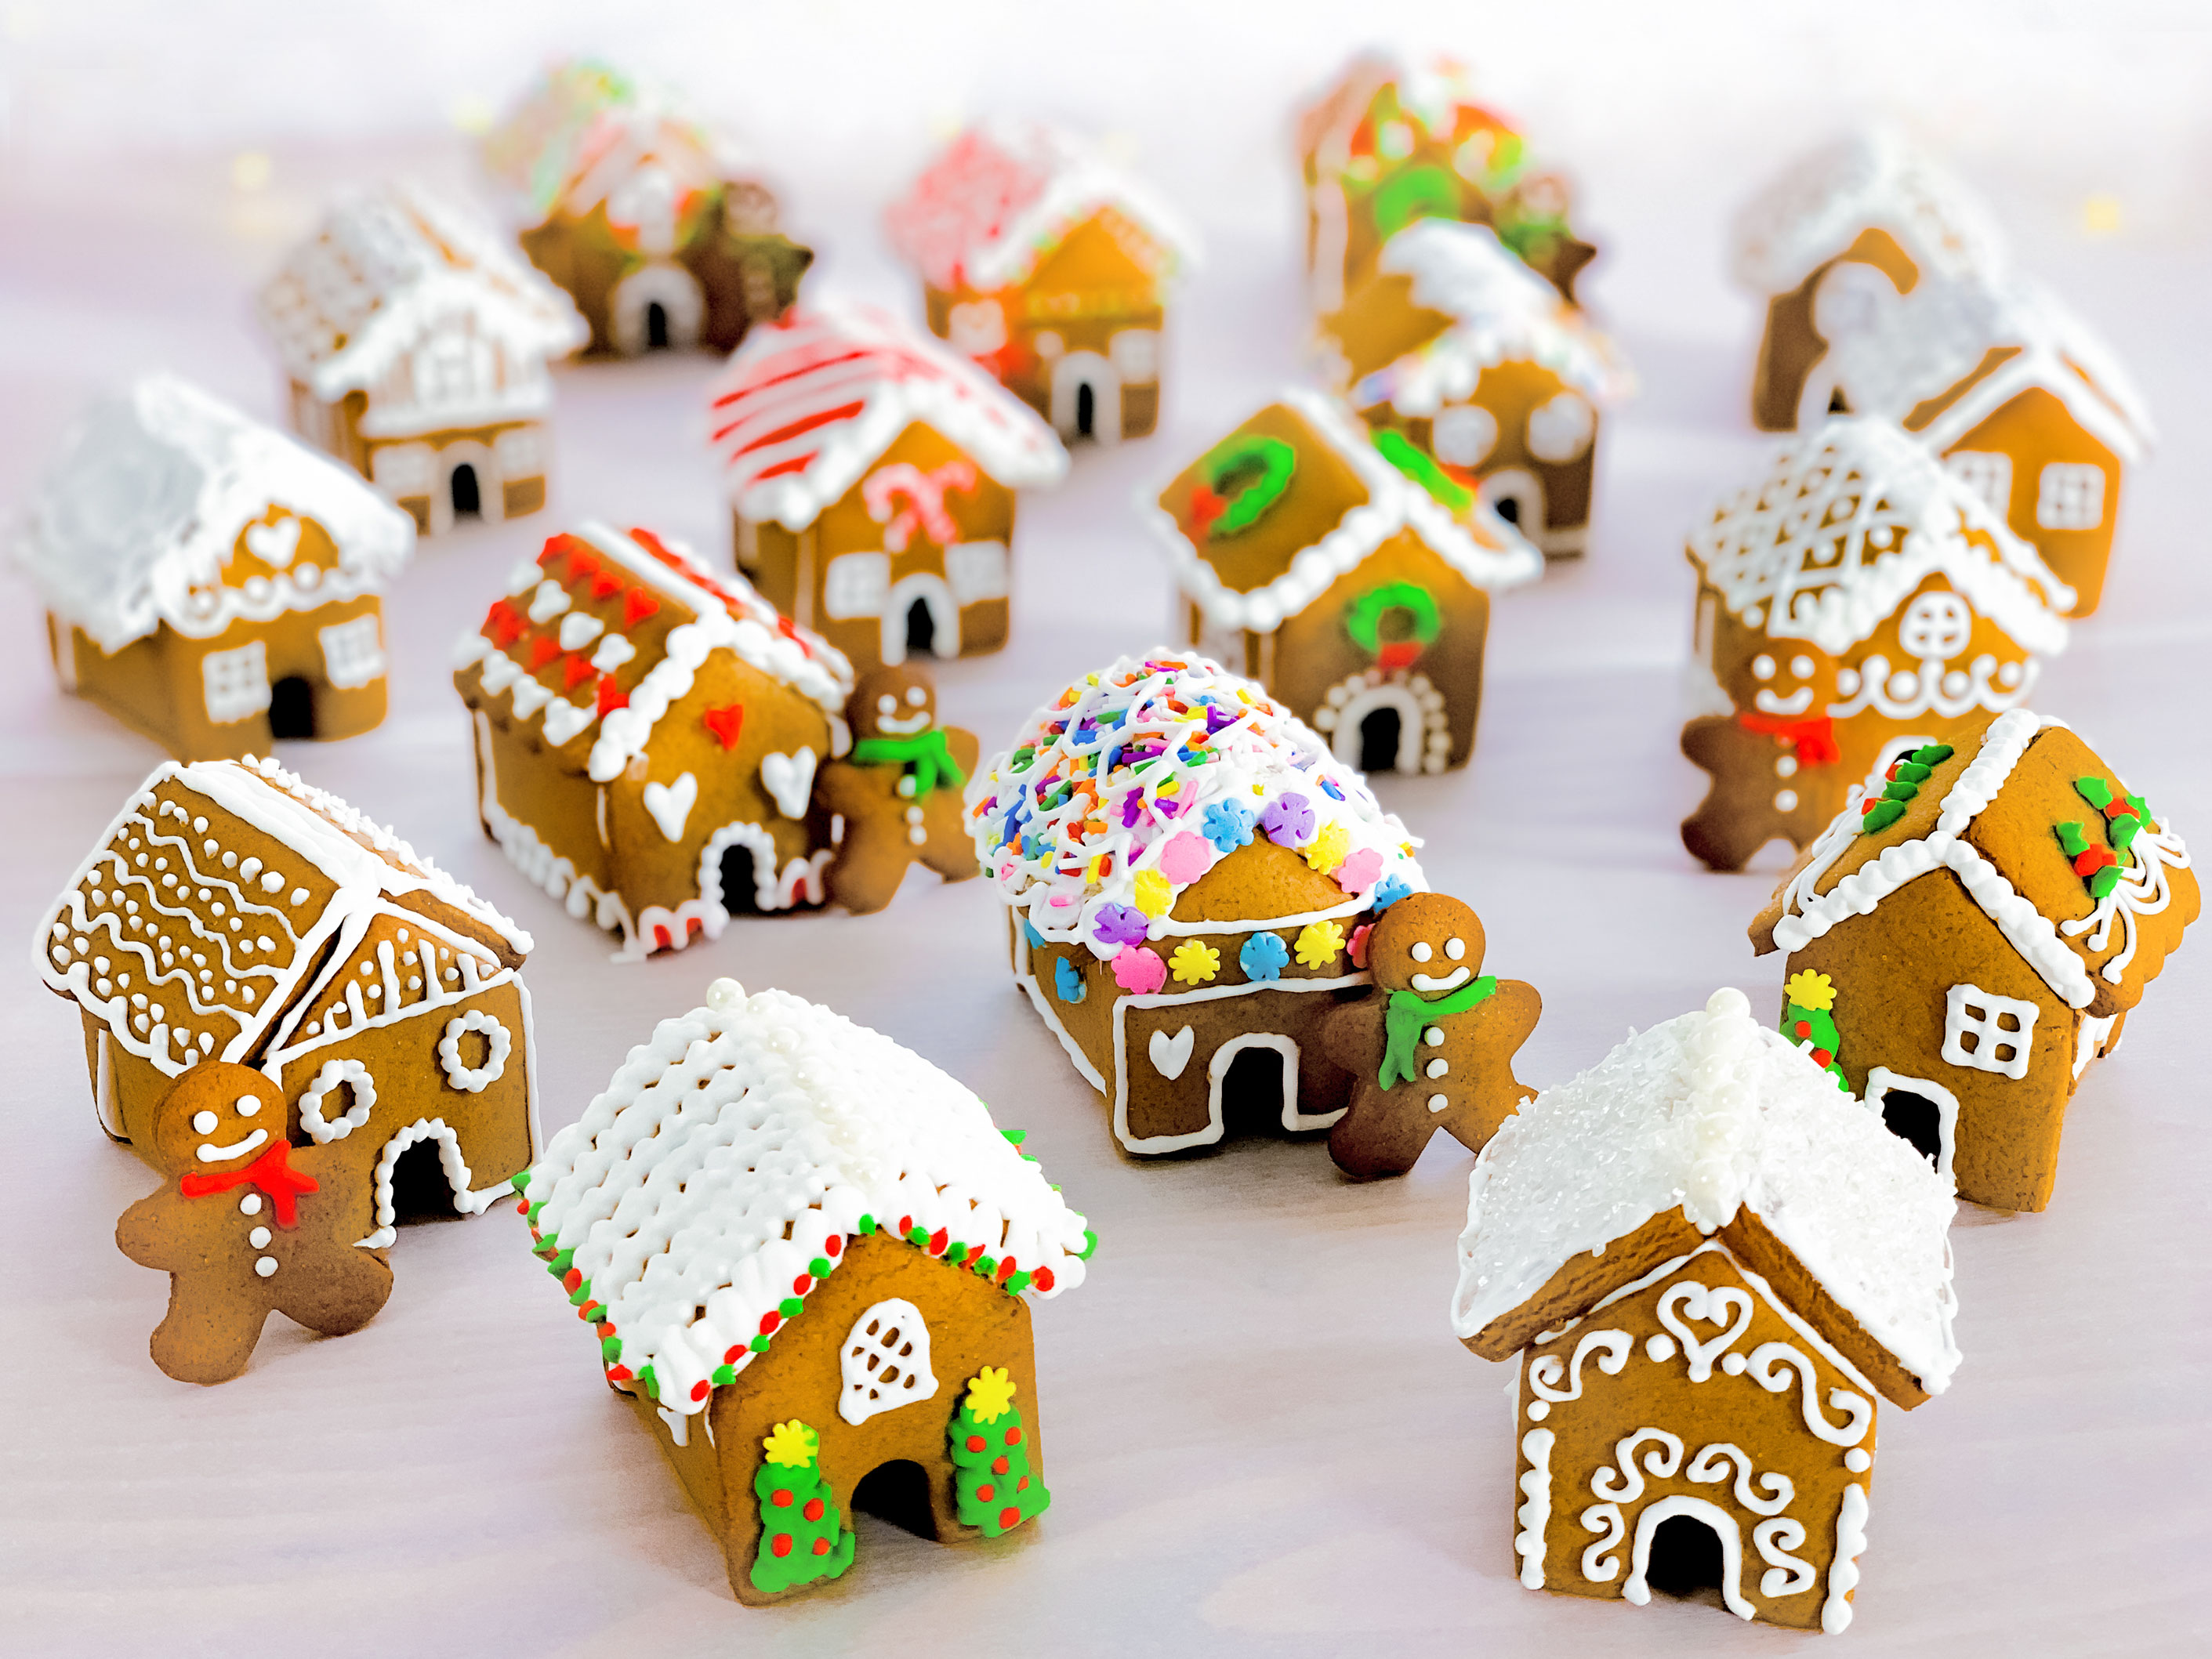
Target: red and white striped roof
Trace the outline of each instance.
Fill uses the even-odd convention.
[[[710,388],[710,440],[725,468],[727,498],[744,517],[801,531],[852,488],[908,427],[921,422],[957,446],[990,477],[1007,489],[1055,483],[1067,471],[1067,456],[1048,427],[1020,400],[939,342],[872,307],[835,303],[794,309],[778,325],[751,329]]]

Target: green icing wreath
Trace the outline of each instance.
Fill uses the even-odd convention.
[[[1414,631],[1413,644],[1419,649],[1433,643],[1441,631],[1441,614],[1435,599],[1425,587],[1413,582],[1399,581],[1381,585],[1365,592],[1347,608],[1344,623],[1349,635],[1366,652],[1379,658],[1393,647],[1401,654],[1407,641],[1382,641],[1379,630],[1382,617],[1389,611],[1401,609],[1413,613]]]
[[[1210,536],[1233,535],[1249,528],[1284,495],[1295,473],[1297,456],[1292,446],[1283,440],[1254,433],[1228,439],[1209,453],[1200,465],[1205,482],[1194,495],[1194,510],[1202,530]]]

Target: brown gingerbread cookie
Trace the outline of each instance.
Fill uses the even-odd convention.
[[[902,665],[877,669],[860,680],[848,706],[854,742],[848,757],[823,767],[817,786],[817,803],[844,819],[842,839],[824,878],[829,898],[855,914],[878,911],[890,902],[911,863],[921,862],[948,881],[965,880],[979,872],[964,819],[960,787],[975,769],[980,745],[972,732],[937,725],[933,690],[927,677]]]
[[[1686,849],[1717,871],[1740,871],[1770,840],[1781,836],[1800,851],[1819,836],[1843,805],[1849,784],[1826,718],[1790,722],[1750,713],[1694,719],[1684,727],[1680,744],[1684,755],[1712,776],[1706,796],[1694,813],[1682,823],[1680,833]]]
[[[368,1323],[391,1293],[392,1275],[382,1253],[356,1247],[373,1225],[369,1176],[337,1146],[294,1147],[284,1137],[287,1108],[282,1092],[264,1074],[242,1065],[204,1061],[187,1072],[157,1107],[149,1157],[170,1178],[162,1189],[126,1210],[117,1228],[117,1244],[131,1261],[171,1274],[169,1310],[149,1344],[155,1362],[173,1378],[204,1383],[224,1382],[244,1370],[270,1311],[278,1311],[323,1335],[345,1334]]]
[[[1540,1018],[1540,996],[1531,984],[1479,975],[1486,942],[1481,923],[1470,906],[1443,894],[1418,892],[1393,903],[1376,924],[1365,947],[1376,994],[1334,1012],[1323,1038],[1328,1054],[1355,1074],[1352,1104],[1330,1132],[1330,1154],[1346,1172],[1359,1178],[1402,1173],[1412,1167],[1437,1129],[1443,1128],[1476,1152],[1534,1091],[1514,1078],[1510,1061]]]

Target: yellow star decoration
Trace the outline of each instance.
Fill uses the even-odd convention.
[[[1194,939],[1176,947],[1169,957],[1173,978],[1180,982],[1194,986],[1212,981],[1218,973],[1220,957],[1218,951]]]
[[[1012,1407],[1017,1388],[1006,1369],[984,1366],[969,1386],[965,1402],[969,1414],[978,1422],[987,1424],[994,1422]]]
[[[1317,969],[1330,964],[1341,951],[1346,936],[1340,924],[1331,921],[1320,921],[1310,924],[1302,930],[1295,943],[1295,957],[1302,965]]]
[[[1349,849],[1350,834],[1341,823],[1332,823],[1325,827],[1304,853],[1304,860],[1315,870],[1325,874],[1334,871],[1342,864]]]
[[[1785,996],[1790,1004],[1811,1011],[1826,1012],[1832,1010],[1837,992],[1829,975],[1808,969],[1793,974],[1784,983]]]
[[[1139,872],[1135,879],[1133,900],[1136,908],[1147,916],[1156,918],[1167,913],[1173,902],[1173,890],[1166,878],[1157,870],[1148,869]]]
[[[802,1422],[795,1419],[776,1425],[763,1442],[767,1462],[778,1467],[798,1468],[811,1462],[816,1455],[817,1437],[814,1431]]]

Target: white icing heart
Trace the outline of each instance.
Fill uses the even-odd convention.
[[[1672,1286],[1662,1297],[1656,1313],[1662,1323],[1680,1340],[1691,1382],[1704,1382],[1711,1376],[1714,1360],[1732,1346],[1747,1329],[1753,1316],[1753,1301],[1746,1291],[1732,1287],[1713,1289],[1693,1280]],[[1675,1311],[1678,1304],[1689,1318],[1727,1326],[1719,1335],[1699,1342]]]
[[[559,631],[559,643],[564,651],[577,652],[602,633],[604,625],[598,618],[585,611],[571,611],[562,617]]]
[[[667,839],[672,842],[681,841],[688,816],[698,796],[697,778],[687,770],[671,785],[648,781],[642,789],[642,802]]]
[[[296,555],[301,535],[301,520],[289,516],[271,523],[250,525],[245,532],[248,551],[271,568],[285,568]]]
[[[811,747],[803,747],[793,754],[773,753],[763,756],[760,765],[761,783],[784,817],[797,819],[803,818],[806,813],[818,759]]]
[[[1148,1048],[1149,1057],[1156,1070],[1170,1081],[1179,1078],[1189,1062],[1194,1045],[1194,1030],[1187,1024],[1171,1038],[1164,1030],[1156,1030],[1151,1036]]]

